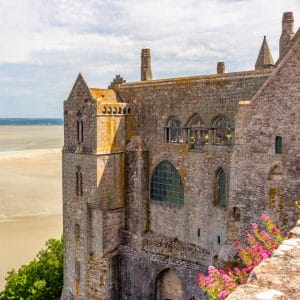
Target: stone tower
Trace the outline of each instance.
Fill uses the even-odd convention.
[[[293,12],[286,12],[283,14],[282,23],[282,32],[280,37],[279,48],[279,59],[281,59],[283,57],[290,42],[294,36],[294,19]]]
[[[151,62],[151,58],[150,49],[142,49],[141,54],[141,81],[152,80]]]
[[[125,167],[125,147],[131,137],[126,135],[126,126],[130,134],[130,109],[126,103],[120,103],[114,90],[108,89],[96,89],[88,88],[82,76],[79,75],[68,98],[64,103],[65,127],[65,142],[63,152],[63,174],[64,190],[63,197],[65,253],[64,266],[64,284],[63,299],[119,299],[118,290],[118,254],[117,249],[120,242],[120,230],[124,227]]]
[[[263,42],[261,47],[259,53],[255,66],[255,70],[258,70],[273,67],[274,65],[274,63],[271,52],[268,45],[267,40],[265,35],[263,41]]]

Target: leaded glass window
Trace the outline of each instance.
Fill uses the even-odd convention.
[[[275,141],[275,154],[282,154],[282,137],[278,136],[276,136]]]
[[[220,168],[217,173],[216,178],[216,185],[215,190],[216,194],[215,196],[216,204],[219,204],[223,206],[226,206],[227,202],[227,182],[225,173],[222,168]]]
[[[150,196],[152,200],[159,201],[164,203],[168,203],[180,206],[182,206],[184,201],[184,194],[183,185],[179,174],[175,167],[168,161],[164,160],[155,169],[151,179]]]

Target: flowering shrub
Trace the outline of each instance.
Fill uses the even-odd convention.
[[[238,249],[238,256],[240,259],[243,266],[242,267],[228,268],[226,270],[218,269],[212,266],[208,266],[208,275],[198,274],[198,283],[201,289],[207,292],[211,300],[223,300],[240,284],[246,283],[250,273],[253,269],[256,266],[266,258],[270,257],[272,253],[284,239],[280,232],[280,231],[272,221],[269,216],[263,214],[261,218],[267,231],[260,230],[257,224],[252,224],[252,234],[250,231],[246,231],[246,236],[247,246],[243,246],[240,242],[236,242],[235,245]]]

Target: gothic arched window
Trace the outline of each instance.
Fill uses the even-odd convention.
[[[275,154],[282,154],[282,137],[280,136],[276,136],[275,141]]]
[[[177,170],[169,161],[165,160],[160,163],[155,169],[153,173],[151,178],[150,195],[151,199],[156,201],[182,206],[184,202],[184,191],[182,182],[179,174]]]
[[[195,115],[191,120],[188,126],[188,136],[189,148],[193,150],[194,149],[199,149],[202,145],[207,144],[208,144],[209,140],[209,136],[207,126],[199,115]]]
[[[212,125],[214,133],[214,139],[213,143],[217,145],[226,145],[231,144],[232,134],[229,120],[224,116],[220,116],[214,120]]]
[[[221,168],[216,172],[215,185],[215,204],[218,204],[222,206],[226,206],[227,202],[227,182],[226,175],[223,169]]]
[[[173,118],[169,120],[169,121],[166,128],[166,142],[169,143],[181,143],[183,142],[182,131],[181,122],[179,119]]]

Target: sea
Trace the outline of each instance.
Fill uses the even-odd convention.
[[[0,118],[0,125],[17,125],[21,126],[38,125],[63,125],[63,119],[61,118]]]

